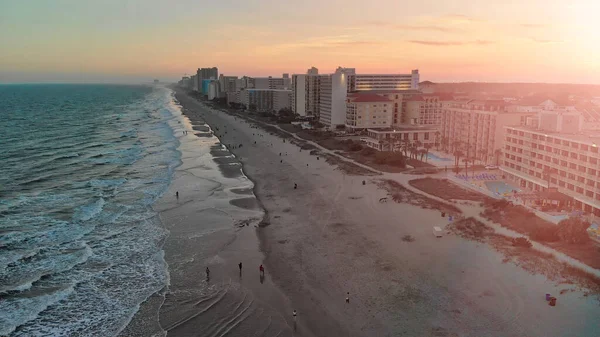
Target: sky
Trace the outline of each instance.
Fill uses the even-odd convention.
[[[149,81],[155,78],[170,82],[199,68],[217,66],[225,75],[276,76],[285,73],[303,73],[312,66],[319,68],[320,73],[331,73],[339,66],[356,68],[358,73],[406,73],[418,68],[422,79],[441,82],[465,81],[578,83],[600,84],[600,0],[374,0],[304,0],[300,1],[258,0],[0,0],[0,82],[130,82]]]

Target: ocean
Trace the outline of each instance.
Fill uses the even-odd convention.
[[[181,153],[177,150],[179,142],[173,130],[180,112],[169,89],[149,86],[99,85],[0,85],[0,335],[19,336],[50,336],[69,335],[114,336],[125,327],[145,300],[168,284],[169,276],[162,246],[168,234],[152,206],[168,188],[175,169],[181,162]]]

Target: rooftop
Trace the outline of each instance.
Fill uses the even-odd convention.
[[[390,102],[392,101],[388,98],[380,95],[368,93],[355,93],[350,95],[349,95],[348,99],[352,102]]]
[[[403,126],[404,125],[399,125],[391,128],[368,129],[367,130],[371,132],[380,133],[391,133],[395,132],[414,131],[437,131],[438,129],[434,127],[430,126],[409,125]]]
[[[564,140],[576,142],[592,146],[596,145],[600,146],[600,131],[582,130],[581,132],[573,133],[565,133],[540,129],[535,127],[527,126],[508,126],[505,128],[533,133],[544,136],[556,138]]]
[[[550,101],[554,102],[558,106],[574,106],[576,102],[571,100],[567,97],[555,97],[541,96],[537,95],[535,96],[526,96],[515,102],[515,104],[525,106],[537,106],[541,104],[546,101]]]
[[[350,93],[353,94],[368,93],[377,94],[421,94],[421,91],[413,89],[409,89],[403,90],[398,89],[394,90],[366,90],[354,91]]]

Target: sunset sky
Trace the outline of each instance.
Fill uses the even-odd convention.
[[[504,81],[527,82],[600,83],[600,0],[553,1],[549,0],[422,0],[418,1],[388,0],[365,1],[343,0],[311,0],[293,1],[271,0],[95,0],[0,0],[0,82],[124,82],[143,81],[155,78],[173,80],[200,67],[217,66],[220,72],[229,75],[279,75],[284,72],[303,73],[311,66],[318,67],[321,73],[331,72],[338,66],[357,68],[357,73],[405,73],[418,67],[422,80],[443,81]]]

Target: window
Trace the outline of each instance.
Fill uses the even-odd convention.
[[[429,140],[429,133],[427,132],[425,133],[424,134],[424,140]]]
[[[413,133],[413,140],[418,140],[418,133]]]

